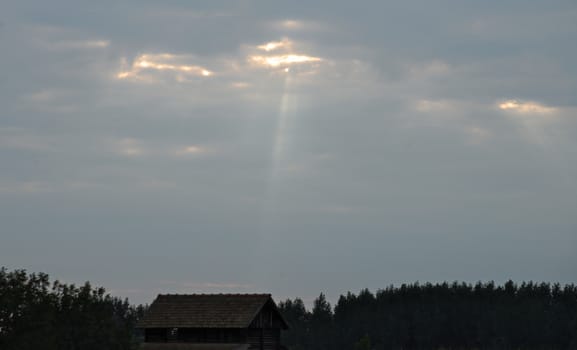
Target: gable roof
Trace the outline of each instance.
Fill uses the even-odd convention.
[[[198,344],[190,343],[192,344],[182,343],[142,343],[138,349],[145,350],[248,350],[249,346],[248,344],[212,344],[202,343]]]
[[[147,312],[138,324],[137,328],[247,328],[265,305],[269,302],[286,327],[286,322],[279,313],[270,294],[198,294],[184,295],[170,294],[164,295],[160,294],[154,301]]]

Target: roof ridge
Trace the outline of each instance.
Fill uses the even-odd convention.
[[[247,328],[263,306],[269,303],[275,304],[270,293],[203,293],[201,294],[159,294],[150,307],[148,311],[139,322],[139,326],[143,328],[166,327],[215,328]]]
[[[166,294],[158,294],[158,296],[272,296],[272,294],[270,293],[188,293],[184,294],[178,293],[173,294],[170,293]]]

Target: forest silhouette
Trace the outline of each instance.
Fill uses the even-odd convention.
[[[103,287],[93,288],[88,282],[80,287],[55,281],[51,283],[46,273],[29,274],[24,270],[9,271],[1,267],[0,272],[0,350],[113,350],[137,349],[137,339],[134,335],[134,328],[139,317],[143,314],[145,306],[131,306],[128,300],[110,296]]]
[[[379,290],[374,294],[365,289],[356,294],[341,295],[333,310],[322,293],[314,302],[312,311],[307,311],[301,299],[287,300],[279,303],[280,310],[292,327],[284,335],[283,344],[294,350],[310,350],[347,349],[363,350],[374,349],[577,349],[577,287],[573,284],[562,287],[558,284],[528,282],[518,285],[510,280],[500,287],[491,282],[474,284],[459,283],[421,284],[417,283]]]
[[[291,327],[283,335],[283,344],[291,350],[368,349],[577,349],[577,287],[572,284],[563,286],[559,284],[524,282],[518,285],[511,280],[501,286],[491,282],[472,285],[464,283],[414,284],[387,287],[373,293],[367,289],[341,296],[333,309],[322,292],[314,301],[312,310],[307,310],[303,301],[298,298],[278,302],[278,308]],[[141,338],[135,327],[138,320],[146,311],[147,305],[130,305],[129,300],[111,296],[102,287],[94,288],[88,282],[79,287],[50,280],[47,274],[0,268],[0,350],[42,349],[47,350],[121,350],[138,349]]]

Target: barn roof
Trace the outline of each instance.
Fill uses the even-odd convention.
[[[247,344],[192,344],[180,343],[142,343],[139,349],[144,350],[247,350],[250,346]]]
[[[266,304],[270,303],[284,324],[286,323],[278,311],[270,294],[193,294],[187,295],[161,294],[155,299],[142,319],[138,324],[139,328],[247,328],[255,317]]]

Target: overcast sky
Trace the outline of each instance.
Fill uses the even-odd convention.
[[[7,1],[0,1],[0,265],[49,273],[55,279],[78,284],[88,280],[136,303],[151,302],[157,293],[271,292],[276,299],[299,296],[309,302],[323,290],[333,300],[341,293],[408,282],[515,280],[577,282],[577,1],[459,1],[259,1],[255,0],[167,1]]]

